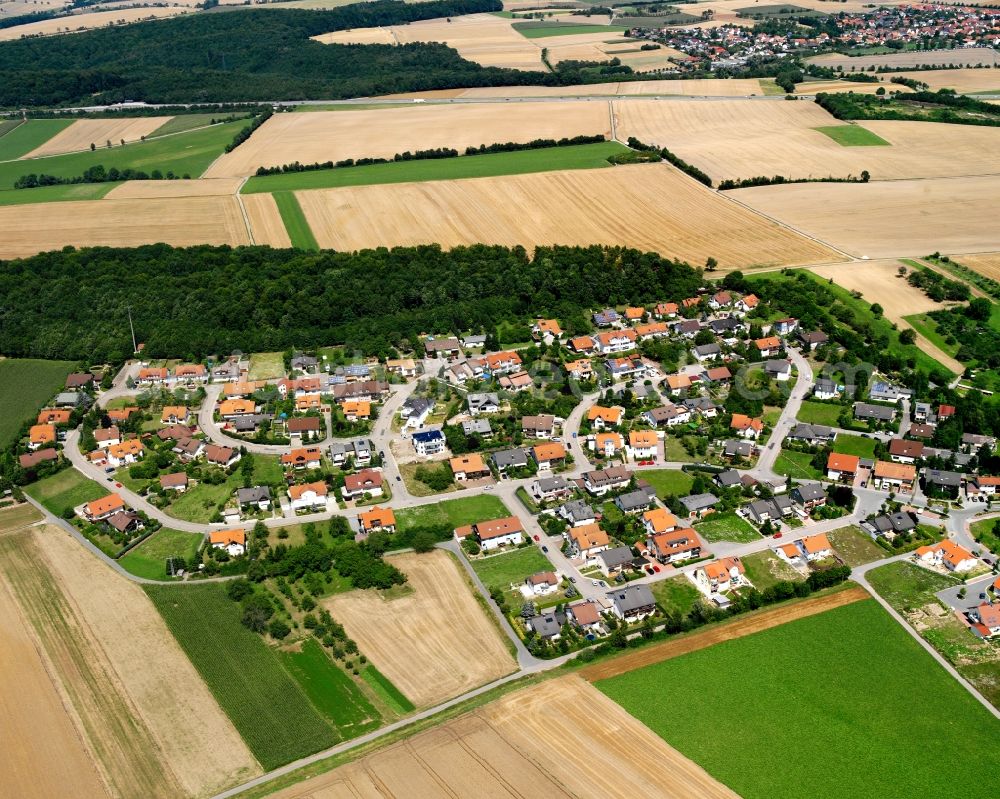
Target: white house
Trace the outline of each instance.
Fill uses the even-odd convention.
[[[292,510],[323,510],[327,508],[328,489],[325,482],[318,482],[289,486],[288,493]]]

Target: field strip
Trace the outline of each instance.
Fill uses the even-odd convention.
[[[781,605],[744,618],[691,635],[655,644],[595,665],[585,667],[579,672],[582,677],[591,682],[609,678],[720,643],[745,636],[838,607],[871,598],[862,587],[856,586],[848,589],[786,605]]]
[[[243,187],[250,178],[244,176],[235,192],[235,196],[244,222],[249,239],[249,243],[253,245],[257,244],[248,214],[241,195],[241,191]]]

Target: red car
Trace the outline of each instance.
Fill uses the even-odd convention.
[[[780,531],[775,533],[774,532],[773,538],[778,539],[782,537],[782,533]]]
[[[116,482],[115,485],[116,487],[121,488],[123,487],[121,483],[120,482]]]
[[[534,535],[534,540],[535,542],[539,542],[540,541],[540,537],[538,535]]]
[[[659,573],[661,570],[659,566],[657,565],[653,565],[653,568],[654,572]]]

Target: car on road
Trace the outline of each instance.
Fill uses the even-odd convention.
[[[541,549],[543,553],[547,553],[548,551],[548,547],[544,545],[541,548]]]
[[[384,451],[380,451],[379,454],[380,458],[384,458],[385,456],[385,455]]]
[[[534,540],[534,541],[539,542],[540,540],[540,536],[536,534],[536,535],[533,536]]]
[[[401,478],[398,474],[395,479],[397,480],[395,481],[401,481]]]
[[[107,476],[107,481],[109,482],[113,482],[114,480],[114,478],[109,476],[108,478]]]
[[[988,599],[987,598],[987,594],[985,593],[980,593],[979,595],[979,599],[982,600]]]
[[[592,580],[592,585],[595,586],[599,586],[599,581],[595,580]]]
[[[121,488],[123,487],[122,483],[118,482],[115,482],[115,487],[117,488]]]
[[[774,532],[773,538],[777,539],[782,537],[782,533],[780,531],[775,533]]]
[[[597,582],[599,586],[604,588],[608,587],[607,581],[601,580]]]
[[[654,564],[653,567],[653,569],[655,573],[659,573],[661,570],[659,566]]]
[[[485,487],[484,485],[484,490],[489,491],[493,490],[494,486],[492,485],[486,485]]]
[[[576,582],[576,577],[572,576],[571,576],[568,578],[571,583],[575,584]]]
[[[649,575],[653,575],[654,571],[652,565],[647,564],[645,568],[646,573]]]

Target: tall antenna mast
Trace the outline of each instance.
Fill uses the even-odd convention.
[[[137,352],[137,344],[136,342],[134,328],[131,315],[131,307],[130,304],[127,308],[131,334],[133,345],[133,353]]]

